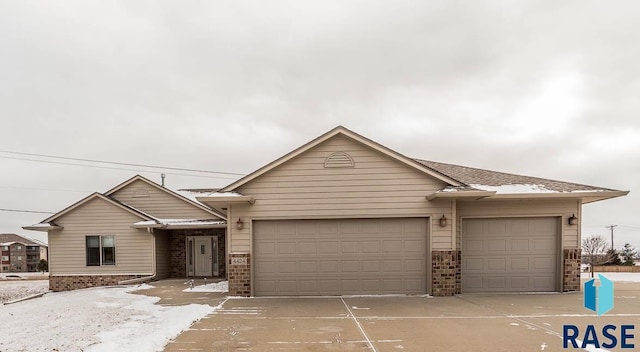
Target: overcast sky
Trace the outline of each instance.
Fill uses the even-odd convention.
[[[5,1],[0,8],[0,150],[57,156],[241,173],[250,172],[340,124],[408,156],[451,163],[632,191],[627,197],[584,205],[583,236],[593,234],[610,235],[605,225],[616,224],[616,247],[629,242],[640,248],[640,219],[637,205],[640,198],[640,58],[640,5],[636,1],[488,2],[424,1],[135,1]],[[160,182],[159,170],[101,164],[118,170],[20,160],[14,158],[83,164],[89,163],[0,152],[0,208],[56,212],[94,191],[103,192],[138,173]],[[41,233],[20,229],[48,217],[44,214],[0,211],[0,232],[17,233],[41,239]],[[172,175],[186,172],[165,170],[169,187],[221,187],[234,179]]]

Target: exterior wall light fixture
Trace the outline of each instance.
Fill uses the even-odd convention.
[[[577,225],[578,223],[578,219],[575,215],[574,213],[572,216],[568,218],[568,224],[571,225]]]
[[[446,227],[447,225],[447,219],[444,214],[443,214],[441,218],[439,220],[439,226],[442,227]]]
[[[244,226],[243,222],[242,222],[241,218],[238,218],[238,222],[237,220],[236,225],[237,230],[242,230]]]

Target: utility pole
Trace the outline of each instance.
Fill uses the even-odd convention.
[[[619,225],[615,225],[611,224],[613,225],[606,226],[606,228],[609,228],[611,232],[611,248],[613,251],[614,247],[614,242],[613,238],[615,226],[616,227]]]

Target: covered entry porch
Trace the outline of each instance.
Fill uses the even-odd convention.
[[[225,229],[190,229],[186,230],[171,230],[169,235],[171,242],[170,259],[171,269],[171,273],[170,277],[178,278],[187,277],[203,277],[226,278],[226,242]]]
[[[164,220],[155,223],[147,222],[139,222],[133,227],[144,228],[154,236],[154,279],[177,278],[227,278],[226,251],[227,246],[226,221],[196,220]]]

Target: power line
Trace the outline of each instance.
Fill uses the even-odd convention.
[[[0,150],[0,152],[12,154],[42,157],[58,159],[88,162],[110,164],[128,166],[133,166],[151,168],[169,170],[184,171],[204,173],[208,173],[228,175],[239,176],[244,176],[244,174],[227,172],[194,169],[182,168],[159,166],[143,164],[129,163],[110,161],[91,159],[76,158],[41,154],[20,152],[4,150]],[[30,159],[24,159],[27,160],[32,160]]]
[[[93,191],[80,190],[60,189],[39,188],[33,187],[28,187],[6,186],[0,186],[0,189],[19,190],[24,190],[41,191],[45,191],[66,192],[72,192],[85,193],[89,193]]]
[[[28,213],[47,214],[54,214],[54,212],[39,211],[29,210],[8,209],[1,208],[0,207],[0,211],[11,212],[17,212]]]
[[[142,172],[153,172],[155,171],[135,169],[121,168],[94,165],[80,164],[70,163],[57,161],[43,160],[31,159],[15,157],[5,156],[0,156],[0,158],[18,160],[56,164],[95,168],[117,170],[129,171]],[[195,175],[179,173],[164,172],[167,174],[181,176],[196,177],[207,178],[230,179],[237,179],[232,177],[216,176]]]

